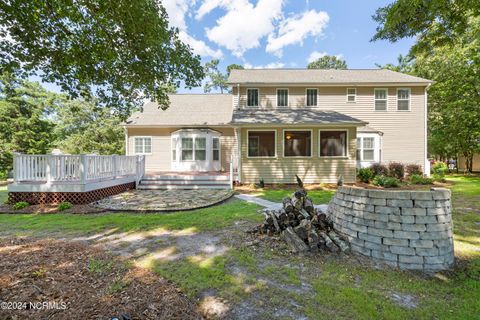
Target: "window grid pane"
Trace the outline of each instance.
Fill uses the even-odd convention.
[[[317,89],[307,89],[307,106],[317,106]]]
[[[258,106],[258,89],[247,89],[247,106]]]
[[[196,138],[195,141],[195,148],[196,150],[199,149],[203,150],[206,149],[206,138]]]
[[[280,89],[278,90],[277,91],[277,106],[284,107],[288,106],[288,90],[284,89]]]

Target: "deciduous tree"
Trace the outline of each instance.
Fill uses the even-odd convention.
[[[307,66],[308,69],[347,69],[347,66],[346,61],[336,56],[331,56],[327,55],[320,58],[315,61],[309,63]]]
[[[0,73],[13,72],[25,77],[34,74],[39,75],[43,81],[55,83],[73,98],[82,97],[88,99],[95,95],[98,103],[114,108],[125,118],[134,106],[141,106],[145,99],[156,100],[161,108],[167,108],[169,103],[167,94],[182,83],[189,87],[199,85],[204,73],[198,56],[193,54],[191,48],[179,40],[177,29],[169,27],[167,13],[159,0],[120,0],[36,1],[12,0],[0,2]]]

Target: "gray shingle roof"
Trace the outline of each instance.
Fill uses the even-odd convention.
[[[348,84],[352,85],[361,84],[378,83],[393,84],[398,83],[425,84],[432,83],[433,81],[385,69],[366,69],[362,70],[356,69],[347,70],[325,69],[251,69],[237,70],[232,70],[228,80],[230,84],[330,84]]]
[[[232,125],[247,125],[270,124],[344,124],[365,125],[367,122],[334,111],[330,111],[309,109],[298,109],[272,110],[258,109],[254,110],[241,109],[233,111]]]
[[[175,126],[179,125],[183,126],[210,125],[222,125],[227,124],[231,121],[233,108],[232,105],[232,95],[226,94],[178,94],[174,95],[170,95],[170,107],[166,110],[159,109],[157,104],[153,102],[146,103],[143,108],[143,112],[135,112],[126,122],[126,126],[166,126],[170,125]]]

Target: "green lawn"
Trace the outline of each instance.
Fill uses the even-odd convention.
[[[276,202],[281,202],[283,198],[292,196],[293,190],[287,189],[258,189],[258,192],[255,193],[261,198],[271,201]],[[334,190],[312,190],[308,191],[308,196],[310,196],[315,204],[325,204],[329,202],[335,192]]]
[[[232,200],[225,204],[197,210],[165,214],[142,214],[118,213],[79,215],[73,214],[28,214],[0,215],[0,232],[10,233],[14,232],[20,235],[30,235],[38,232],[73,233],[91,234],[113,229],[117,232],[125,232],[146,231],[161,227],[170,230],[179,230],[192,228],[198,231],[205,231],[225,227],[240,219],[257,221],[261,217],[257,212],[258,206],[238,200]]]
[[[4,202],[7,200],[8,196],[7,190],[7,186],[0,186],[0,204],[6,203]]]

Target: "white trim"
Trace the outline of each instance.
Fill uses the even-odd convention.
[[[357,92],[357,88],[353,87],[347,87],[346,90],[346,102],[349,103],[356,103]],[[348,91],[350,89],[356,90],[355,91],[354,95],[353,93],[354,100],[352,101],[350,101],[348,100],[349,96],[352,96],[352,94],[349,94]]]
[[[133,136],[134,138],[134,155],[152,155],[153,153],[153,141],[152,136]],[[150,139],[150,153],[144,153],[146,152],[138,153],[136,151],[136,140],[137,138],[148,139]],[[145,151],[145,144],[143,144],[143,148],[142,146],[143,151]]]
[[[349,148],[349,130],[347,129],[319,129],[318,142],[318,154],[319,158],[344,159],[350,159]],[[323,131],[345,131],[346,133],[346,151],[345,149],[346,155],[344,156],[322,156],[321,153],[321,132]]]
[[[396,90],[396,111],[401,112],[410,112],[411,110],[411,88],[403,87],[398,87]],[[408,90],[408,110],[399,110],[398,107],[398,101],[399,103],[398,95],[398,91],[401,90]],[[401,99],[401,101],[406,101],[406,99]]]
[[[286,158],[312,158],[313,156],[313,129],[283,129],[282,140],[283,157]],[[310,131],[310,156],[286,156],[285,153],[285,132],[287,131]]]
[[[249,108],[260,108],[261,105],[260,100],[260,90],[259,88],[255,88],[251,87],[252,88],[246,88],[246,107]],[[251,90],[257,90],[258,94],[257,101],[258,102],[257,106],[249,106],[248,103],[248,91]]]
[[[277,158],[277,130],[275,129],[254,129],[250,130],[248,129],[246,130],[247,146],[246,153],[246,157],[250,159],[260,159],[264,158],[269,159]],[[257,131],[274,132],[275,136],[274,140],[275,154],[274,156],[249,156],[249,132],[259,132]]]
[[[289,106],[289,89],[287,88],[276,88],[276,96],[275,94],[276,106],[278,108],[288,108]],[[279,106],[278,103],[278,91],[280,90],[286,90],[287,92],[287,99],[286,103],[287,102],[286,106]]]
[[[319,92],[318,88],[308,87],[306,88],[305,89],[305,107],[309,108],[314,107],[318,107],[319,96]],[[316,90],[316,104],[311,106],[308,105],[308,90]]]
[[[373,96],[374,98],[373,110],[376,112],[387,112],[388,110],[388,104],[389,92],[388,88],[374,88]],[[376,101],[377,101],[375,93],[378,90],[385,90],[386,92],[386,96],[385,100],[386,104],[385,106],[385,110],[377,110],[376,107]],[[380,100],[378,101],[384,101],[382,100],[384,99]]]
[[[359,139],[361,144],[359,147],[358,142],[356,150],[360,152],[360,158],[356,157],[357,163],[357,167],[369,167],[373,163],[377,162],[381,162],[381,135],[377,133],[371,132],[365,133],[357,132],[357,142]],[[374,148],[372,149],[370,148],[366,150],[374,150],[374,156],[373,160],[364,160],[363,155],[364,148],[363,147],[363,140],[366,138],[374,138]]]
[[[125,155],[128,155],[129,149],[129,141],[128,128],[124,127],[125,146]]]
[[[177,162],[179,157],[177,150],[178,138],[177,136],[171,136],[170,140],[171,144],[170,152],[171,162]],[[175,154],[176,156],[174,160],[173,158],[173,150],[175,150]],[[173,140],[175,140],[175,145],[173,144]]]

